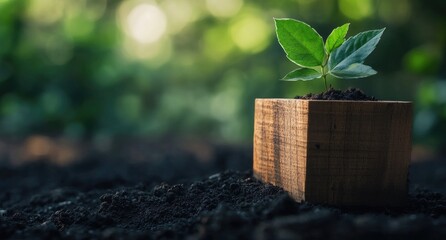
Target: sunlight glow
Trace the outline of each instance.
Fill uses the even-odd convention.
[[[84,40],[88,38],[91,34],[93,34],[94,29],[94,25],[93,20],[91,20],[85,17],[80,13],[82,12],[77,12],[76,16],[74,14],[65,18],[63,23],[65,35],[74,40]]]
[[[167,19],[168,29],[167,29],[169,33],[175,33],[179,32],[186,26],[190,23],[194,21],[200,16],[199,9],[188,1],[168,0],[164,0],[160,3],[160,7],[164,10]]]
[[[66,5],[64,1],[52,0],[33,0],[27,2],[27,7],[25,13],[30,22],[43,24],[45,25],[54,23],[60,19],[63,15],[64,10]],[[51,14],[48,14],[48,9],[51,9]]]
[[[167,62],[170,58],[172,54],[172,44],[170,39],[166,38],[165,40],[147,44],[142,44],[137,42],[132,39],[126,39],[123,43],[123,51],[125,56],[131,58],[135,59],[144,60],[153,67],[158,67],[162,65]]]
[[[363,19],[369,17],[373,14],[374,10],[374,8],[373,4],[371,0],[339,0],[339,7],[341,12],[347,17],[351,19],[358,20]]]
[[[126,19],[126,33],[135,40],[143,44],[156,42],[156,41],[160,40],[163,35],[166,31],[166,19],[165,15],[162,10],[158,7],[154,5],[147,3],[143,3],[136,6],[131,10]]]
[[[125,57],[140,60],[145,60],[145,62],[152,67],[158,67],[162,65],[170,58],[172,50],[172,44],[167,32],[167,16],[163,9],[154,2],[150,0],[130,0],[128,1],[123,1],[118,10],[116,19],[123,32],[125,37],[122,42],[122,52]]]
[[[204,48],[206,56],[210,59],[217,60],[224,60],[228,55],[234,47],[234,43],[231,38],[229,34],[226,26],[217,27],[211,28],[205,33],[204,38]]]
[[[104,15],[107,8],[107,0],[97,0],[93,1],[87,1],[83,10],[88,18],[92,20],[96,20],[100,19]]]
[[[239,12],[243,5],[243,0],[223,0],[225,1],[219,0],[206,0],[206,5],[211,14],[217,17],[229,17],[233,16]]]
[[[259,52],[263,50],[268,46],[270,39],[271,31],[271,27],[261,18],[255,15],[248,15],[243,17],[238,21],[233,24],[230,29],[231,36],[235,44],[242,50],[248,52],[254,53]]]

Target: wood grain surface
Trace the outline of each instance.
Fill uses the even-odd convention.
[[[263,181],[284,188],[297,201],[307,200],[311,202],[350,206],[361,205],[367,206],[398,205],[404,203],[407,197],[407,179],[411,148],[412,106],[411,102],[398,102],[328,101],[285,99],[255,99],[254,159],[253,168],[255,176]]]

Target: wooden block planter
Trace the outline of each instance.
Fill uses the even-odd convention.
[[[400,205],[406,201],[408,189],[407,181],[411,150],[412,102],[376,101],[340,101],[281,99],[255,99],[254,159],[253,168],[255,176],[263,181],[284,188],[296,200],[335,205],[354,206],[379,206]]]

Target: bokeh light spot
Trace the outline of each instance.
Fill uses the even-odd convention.
[[[167,62],[170,58],[173,50],[171,41],[168,38],[163,41],[160,41],[148,44],[141,44],[130,39],[126,39],[123,44],[124,44],[123,48],[125,56],[135,59],[144,60],[154,60],[147,62],[153,67],[157,67],[162,65]]]
[[[417,96],[418,103],[421,106],[426,107],[426,108],[435,103],[436,99],[436,91],[434,85],[430,82],[423,82],[418,88],[418,98]]]
[[[49,89],[42,94],[40,98],[40,104],[46,114],[50,115],[63,113],[67,108],[68,104],[68,100],[64,93],[61,91],[53,89]]]
[[[339,0],[339,7],[341,12],[347,17],[351,19],[358,20],[365,18],[366,18],[372,15],[374,11],[374,7],[371,0]]]
[[[225,1],[219,0],[206,0],[206,5],[208,9],[211,14],[217,17],[229,17],[233,16],[239,12],[243,5],[243,0],[223,0]]]
[[[404,64],[406,68],[410,71],[414,73],[420,74],[424,74],[433,73],[437,71],[440,61],[441,56],[436,46],[428,45],[424,45],[426,46],[421,46],[413,49],[407,53],[404,57]]]
[[[176,33],[180,31],[191,22],[195,21],[200,14],[198,13],[198,9],[189,2],[185,1],[171,0],[165,0],[160,3],[160,7],[164,10],[166,15],[168,28],[167,31],[170,33]]]
[[[107,6],[107,0],[96,0],[94,1],[86,1],[84,11],[86,12],[86,16],[90,19],[93,20],[97,20],[101,18],[104,14],[106,10]]]
[[[170,38],[166,36],[167,28],[167,17],[161,8],[154,2],[146,0],[132,0],[122,2],[117,12],[117,20],[119,25],[123,31],[125,37],[122,42],[122,50],[125,56],[133,59],[146,60],[151,60],[146,62],[150,67],[157,67],[162,65],[170,58],[172,50],[172,46]]]
[[[216,27],[208,30],[205,35],[204,39],[205,43],[205,53],[208,58],[215,60],[223,60],[230,52],[234,48],[234,44],[228,32],[226,27]]]
[[[64,29],[65,35],[75,41],[79,41],[86,40],[93,32],[95,26],[93,22],[80,13],[77,15],[73,15],[69,17],[66,18],[64,22]]]
[[[72,59],[73,53],[72,49],[72,45],[63,39],[59,37],[55,36],[50,36],[47,40],[45,46],[45,50],[47,58],[51,64],[56,65],[63,65],[67,63],[68,61]]]
[[[271,32],[271,27],[261,18],[255,15],[246,15],[232,25],[230,29],[231,36],[235,44],[242,50],[246,52],[254,53],[259,52],[266,48],[269,43]]]
[[[392,23],[402,23],[408,20],[411,14],[411,8],[410,4],[408,0],[399,0],[397,1],[379,1],[378,8],[378,14],[380,18],[387,22]]]
[[[55,23],[57,21],[63,16],[64,8],[65,10],[65,5],[64,1],[54,0],[32,0],[28,2],[26,12],[26,16],[32,23],[49,24]],[[48,9],[51,9],[51,14],[48,13]]]
[[[434,125],[437,118],[437,117],[433,111],[426,109],[424,109],[420,111],[415,115],[414,124],[414,131],[416,135],[423,135],[427,133],[433,126]]]
[[[152,43],[158,41],[163,35],[166,31],[166,19],[165,15],[162,10],[158,7],[154,5],[147,3],[143,3],[136,6],[131,10],[126,19],[126,28],[127,32],[132,38],[140,43]]]
[[[226,89],[223,91],[218,93],[212,98],[211,103],[211,107],[210,112],[211,116],[220,121],[228,121],[234,118],[236,114],[239,107],[239,101],[241,94],[240,90],[233,88],[235,89]]]

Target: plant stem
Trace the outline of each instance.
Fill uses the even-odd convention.
[[[327,92],[328,90],[326,77],[326,74],[323,75],[325,86]]]
[[[323,76],[326,91],[328,91],[327,82],[326,75],[328,74],[324,71],[326,71],[325,68],[325,66],[323,65],[321,66],[322,78]]]
[[[325,68],[327,64],[329,56],[329,54],[327,54],[324,59],[323,64],[321,65],[322,75],[323,79],[324,77],[324,82],[326,90],[327,91],[328,91],[327,82],[326,74],[327,76],[326,68]]]

